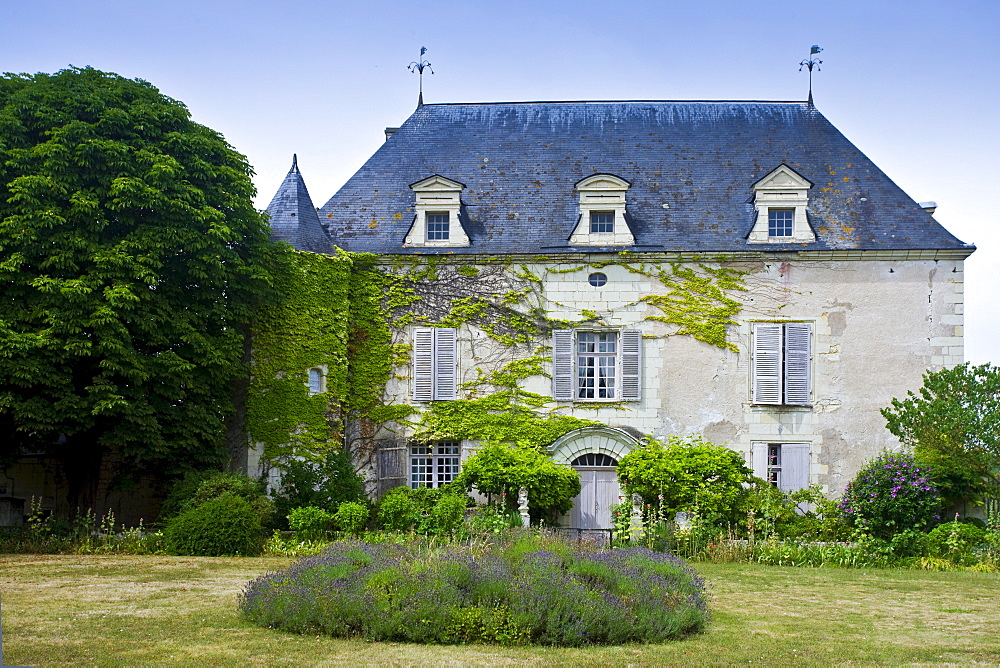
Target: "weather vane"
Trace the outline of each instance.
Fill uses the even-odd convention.
[[[420,60],[411,62],[408,67],[409,71],[418,73],[419,77],[419,88],[418,107],[423,105],[422,86],[422,78],[424,69],[428,69],[432,75],[434,72],[431,66],[431,63],[423,59],[424,54],[427,52],[427,48],[422,46],[420,50]]]
[[[812,74],[814,67],[817,71],[821,71],[819,66],[823,61],[815,56],[824,50],[821,47],[817,45],[812,45],[809,58],[805,59],[800,62],[800,72],[804,66],[808,69],[809,77],[809,88],[808,103],[811,107],[813,105],[812,84]]]

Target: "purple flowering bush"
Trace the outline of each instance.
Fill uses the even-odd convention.
[[[322,554],[301,560],[284,571],[266,575],[249,582],[240,599],[241,614],[256,624],[298,633],[324,633],[337,637],[361,637],[369,640],[451,644],[475,642],[572,646],[634,642],[659,642],[700,630],[709,618],[704,581],[675,556],[638,547],[609,550],[584,549],[549,538],[530,536],[514,541],[472,546],[453,543],[442,546],[411,541],[405,544],[372,544],[356,541],[339,541]]]
[[[864,533],[879,539],[890,540],[895,535],[914,530],[926,531],[940,518],[941,498],[927,470],[918,466],[913,456],[907,454],[885,453],[864,466],[847,486],[839,505],[847,522]]]

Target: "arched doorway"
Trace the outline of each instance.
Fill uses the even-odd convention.
[[[624,431],[609,427],[588,427],[569,432],[552,443],[552,455],[555,461],[570,465],[581,474],[581,494],[573,500],[574,505],[568,516],[562,518],[565,525],[581,529],[612,529],[611,505],[618,503],[621,493],[616,471],[618,461],[639,444],[636,440]]]

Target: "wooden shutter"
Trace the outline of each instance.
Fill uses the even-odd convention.
[[[784,382],[785,405],[810,405],[810,339],[811,325],[800,323],[785,323]]]
[[[574,336],[572,330],[553,330],[553,398],[560,401],[572,401],[574,397]]]
[[[642,336],[640,331],[634,330],[622,331],[620,339],[621,360],[621,399],[628,401],[638,401],[641,397],[641,352]]]
[[[456,396],[457,352],[457,332],[455,328],[434,328],[434,372],[433,391],[435,400],[454,400]]]
[[[754,476],[766,480],[767,478],[767,465],[768,443],[751,443],[751,467]]]
[[[380,497],[391,488],[408,485],[409,448],[404,441],[385,440],[377,443],[377,452],[376,469],[378,484],[378,496]]]
[[[809,487],[810,447],[808,443],[781,444],[781,465],[780,490],[789,492]]]
[[[432,401],[434,397],[434,330],[430,328],[416,328],[414,332],[412,366],[412,377],[413,397],[414,401]]]
[[[781,374],[782,324],[756,323],[753,330],[752,371],[752,402],[760,404],[782,404]]]

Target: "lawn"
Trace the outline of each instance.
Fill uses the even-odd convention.
[[[643,665],[693,663],[735,664],[972,663],[1000,664],[1000,576],[993,574],[888,570],[860,570],[700,564],[696,568],[710,581],[714,616],[705,633],[663,645],[600,647],[585,649],[477,646],[428,646],[336,640],[312,636],[296,636],[248,625],[236,613],[236,597],[246,581],[259,574],[284,567],[291,560],[146,556],[0,555],[4,665],[305,665],[369,664],[382,665]]]

